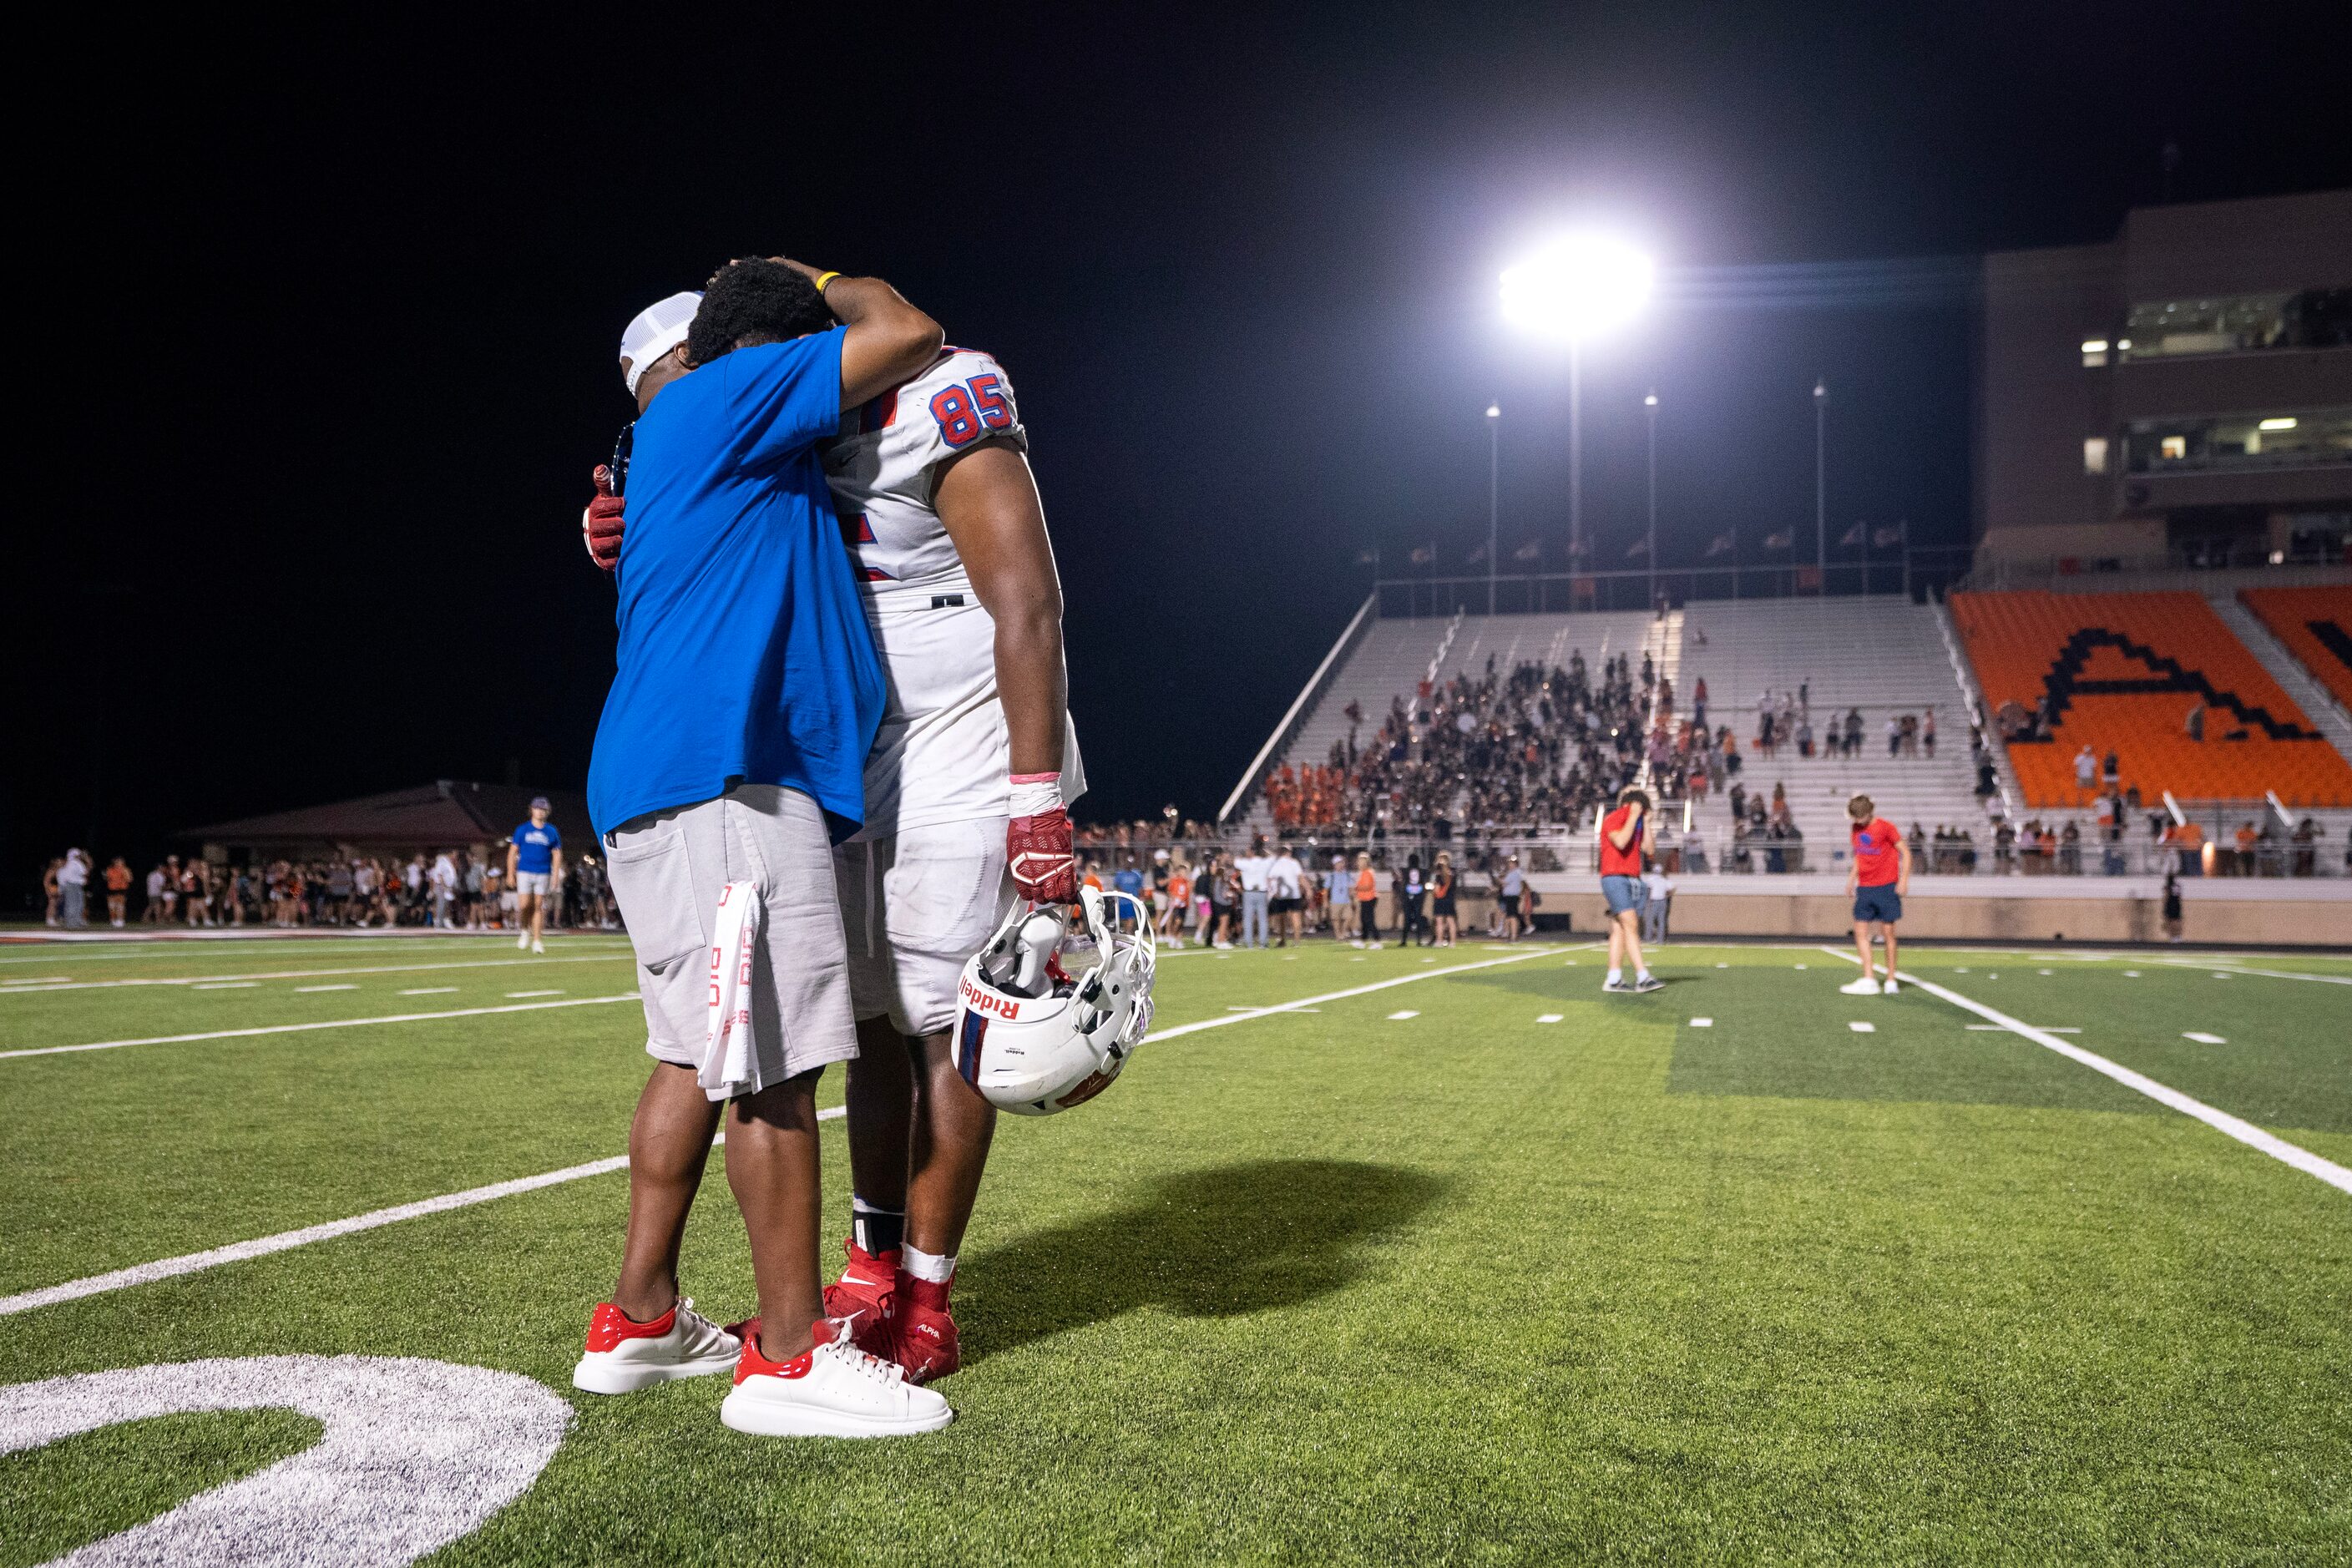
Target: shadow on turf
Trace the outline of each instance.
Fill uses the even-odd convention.
[[[958,1301],[967,1363],[1153,1305],[1184,1317],[1231,1317],[1294,1306],[1344,1287],[1366,1271],[1355,1247],[1402,1226],[1437,1199],[1445,1184],[1427,1173],[1395,1166],[1327,1160],[1271,1160],[1213,1167],[1164,1177],[1139,1203],[1030,1236],[971,1260],[971,1290]]]

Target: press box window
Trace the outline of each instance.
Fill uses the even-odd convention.
[[[2109,440],[2102,436],[2084,439],[2084,465],[2086,475],[2098,476],[2107,474]]]

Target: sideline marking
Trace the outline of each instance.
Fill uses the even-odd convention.
[[[1969,1032],[2008,1032],[2002,1026],[1991,1024],[1972,1024],[1964,1026]],[[2039,1026],[2048,1033],[2059,1035],[2077,1035],[2083,1032],[2079,1026]]]
[[[2283,1140],[2256,1126],[2086,1049],[1916,975],[1906,974],[1903,978],[1911,984],[2108,1077],[2117,1082],[2347,1194],[2352,1194],[2352,1171]]]
[[[60,1046],[0,1051],[0,1059],[84,1052],[164,1043],[183,1043],[219,1038],[253,1037],[316,1030],[436,1020],[638,1000],[639,993],[633,991],[627,994],[555,1002],[542,1002],[353,1019],[330,1020]]]
[[[1182,1025],[1149,1035],[1143,1044],[1164,1041],[1271,1015],[1311,1010],[1322,1004],[1349,998],[1401,985],[1544,957],[1556,957],[1564,950],[1549,946],[1533,949],[1507,957],[1430,970],[1332,992]]]
[[[0,1298],[0,1317],[62,1302],[205,1270],[426,1215],[447,1212],[626,1168],[629,1160],[625,1153],[538,1174],[469,1189],[174,1258],[166,1258]],[[821,1122],[845,1119],[845,1105],[819,1110],[815,1120]]]
[[[618,952],[590,955],[550,956],[521,960],[494,960],[452,963],[350,967],[182,977],[141,977],[98,981],[67,981],[62,984],[0,984],[0,996],[105,988],[187,985],[203,990],[217,983],[250,984],[268,980],[316,978],[360,973],[366,974],[517,966],[561,963],[614,962],[624,954]]]

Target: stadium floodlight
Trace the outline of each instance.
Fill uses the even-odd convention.
[[[1574,342],[1622,324],[1639,312],[1652,292],[1654,268],[1649,257],[1623,241],[1601,235],[1576,234],[1560,237],[1501,274],[1501,300],[1505,319],[1528,331]]]
[[[1556,239],[1501,274],[1501,307],[1505,320],[1532,334],[1565,342],[1569,352],[1570,416],[1570,571],[1580,571],[1584,547],[1580,519],[1580,345],[1590,336],[1621,326],[1639,313],[1653,290],[1654,269],[1650,257],[1619,238],[1594,233],[1570,233]],[[1570,607],[1574,607],[1575,585],[1571,577]]]

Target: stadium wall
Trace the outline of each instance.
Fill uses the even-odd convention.
[[[1975,879],[1915,880],[1899,930],[1906,937],[1969,941],[2065,941],[2093,943],[2163,942],[2161,879],[2137,877],[2100,881],[2095,894],[2081,878],[2042,879],[2005,879],[1998,893],[1970,884]],[[2184,940],[2190,942],[2277,947],[2352,947],[2352,882],[2209,879],[2182,879]],[[1756,878],[1681,879],[1671,910],[1670,936],[1851,940],[1853,919],[1843,876],[1782,876],[1763,886],[1723,887],[1726,882],[1755,884]],[[1598,877],[1561,875],[1531,878],[1544,898],[1543,913],[1570,915],[1571,933],[1598,934],[1606,930]],[[1464,925],[1484,929],[1484,899],[1465,901]]]

